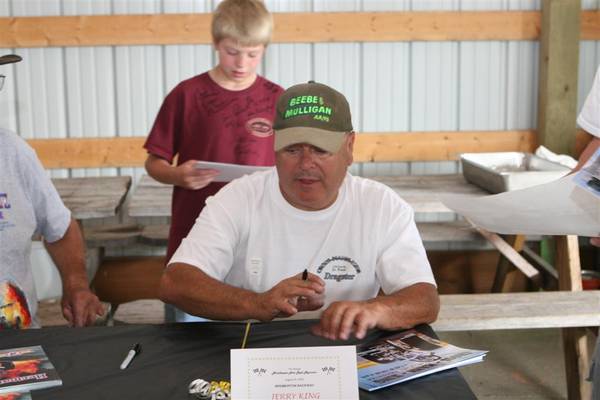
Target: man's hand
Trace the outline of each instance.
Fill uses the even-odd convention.
[[[61,276],[63,291],[63,295],[61,303],[63,315],[70,325],[79,327],[93,324],[97,315],[101,315],[105,312],[97,297],[90,291],[87,280],[85,263],[83,239],[77,221],[71,220],[70,224],[62,238],[53,242],[45,242],[45,246],[58,269]]]
[[[276,317],[289,317],[301,311],[313,311],[322,307],[324,300],[324,295],[325,285],[322,279],[316,275],[309,273],[306,281],[302,279],[301,274],[288,278],[280,282],[271,289],[258,295],[257,306],[257,314],[256,318],[262,321],[269,321]]]
[[[105,312],[104,308],[97,297],[86,286],[78,286],[80,287],[66,288],[63,291],[63,295],[61,303],[63,316],[68,321],[71,326],[80,327],[92,325],[95,321],[97,316],[102,316]]]
[[[312,327],[313,334],[333,340],[348,340],[352,334],[358,339],[364,339],[368,329],[376,328],[384,330],[393,330],[409,328],[421,323],[430,323],[436,319],[439,309],[439,299],[436,286],[423,282],[414,284],[387,295],[381,291],[377,297],[364,301],[341,301],[332,303],[323,313],[318,324]]]
[[[197,160],[188,160],[188,161],[176,167],[175,166],[176,178],[175,185],[192,190],[197,190],[205,187],[214,180],[219,173],[219,171],[214,169],[202,169],[196,168]]]
[[[324,337],[331,340],[345,340],[349,339],[352,333],[358,339],[364,338],[368,330],[377,327],[381,318],[385,313],[385,306],[374,302],[363,301],[359,302],[355,301],[339,301],[331,304],[323,313],[319,323],[311,328],[313,334]]]
[[[598,247],[600,247],[600,237],[594,237],[590,239],[590,243],[595,246]]]

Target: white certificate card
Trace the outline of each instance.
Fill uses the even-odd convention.
[[[231,373],[232,399],[289,400],[320,399],[332,400],[336,399],[351,400],[359,400],[357,376],[356,351],[355,346],[330,346],[324,347],[238,349],[231,350]]]
[[[228,182],[246,175],[248,175],[258,171],[265,171],[274,167],[262,166],[254,166],[233,164],[203,161],[199,161],[195,164],[195,168],[200,169],[215,169],[220,171],[219,175],[215,178],[214,182]]]

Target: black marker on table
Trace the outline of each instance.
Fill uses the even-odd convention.
[[[120,369],[123,370],[127,368],[135,356],[139,354],[141,351],[141,345],[138,343],[136,343],[133,348],[129,351],[127,355],[123,361],[120,366]]]

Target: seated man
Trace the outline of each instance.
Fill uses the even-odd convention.
[[[579,158],[579,162],[573,172],[580,170],[597,150],[600,146],[600,67],[598,67],[592,87],[577,118],[577,122],[580,127],[591,136],[591,139],[582,153]],[[600,336],[598,336],[589,378],[593,382],[592,391],[592,400],[600,400]],[[595,237],[590,240],[591,244],[600,247],[600,237]]]
[[[81,326],[93,324],[97,315],[103,314],[103,308],[97,297],[89,289],[85,267],[84,247],[81,233],[77,222],[72,219],[70,212],[64,205],[33,150],[29,147],[25,141],[12,132],[0,129],[0,318],[0,329],[38,327],[36,318],[37,302],[30,262],[31,242],[33,234],[40,234],[43,238],[47,250],[60,272],[63,290],[62,303],[62,312],[67,321],[73,326]],[[11,55],[0,57],[0,65],[21,61],[21,57]],[[4,76],[0,74],[0,90]]]
[[[412,209],[391,189],[374,181],[350,175],[347,170],[353,160],[352,152],[355,138],[348,103],[342,94],[322,84],[311,82],[289,88],[279,99],[274,127],[275,133],[276,168],[234,180],[208,201],[192,229],[173,256],[161,279],[160,297],[193,315],[222,320],[254,319],[268,321],[276,317],[288,317],[306,311],[322,310],[319,323],[313,327],[313,333],[333,340],[364,337],[369,328],[393,330],[435,321],[439,307],[437,288],[414,219]],[[306,268],[309,272],[303,280],[302,273]]]

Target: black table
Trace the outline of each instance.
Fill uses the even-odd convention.
[[[36,345],[42,345],[63,380],[63,386],[32,392],[32,399],[37,400],[51,399],[72,400],[130,399],[149,400],[192,399],[187,393],[187,385],[194,379],[216,380],[229,378],[230,364],[229,348],[239,348],[245,328],[244,323],[218,323],[214,322],[156,325],[129,325],[110,327],[71,328],[63,327],[21,331],[4,331],[0,333],[0,349]],[[472,399],[476,398],[459,372],[453,369],[370,393],[360,390],[360,399],[420,399]],[[329,346],[333,344],[356,344],[357,342],[334,342],[311,335],[308,330],[313,321],[280,321],[263,324],[253,324],[246,348],[317,346]],[[133,361],[128,369],[121,371],[119,366],[129,349],[137,342],[141,343],[143,350]],[[365,340],[373,340],[391,334],[387,332],[372,331]],[[417,328],[428,334],[433,335],[431,328],[425,325]]]

